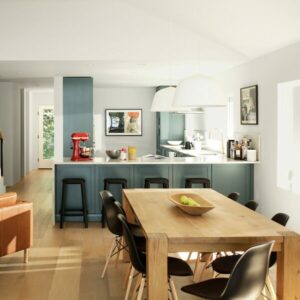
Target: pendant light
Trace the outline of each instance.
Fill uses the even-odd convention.
[[[214,106],[226,106],[227,102],[224,94],[222,90],[218,84],[211,78],[206,76],[199,75],[195,75],[185,79],[181,81],[177,87],[174,99],[173,105],[181,107],[191,107],[198,108]]]
[[[173,104],[176,91],[176,87],[165,87],[156,92],[154,96],[151,108],[152,113],[153,112],[171,112],[185,114],[204,113],[204,110],[201,108],[186,108],[178,106],[174,106],[174,104]]]

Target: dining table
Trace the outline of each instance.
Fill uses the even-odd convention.
[[[295,299],[300,299],[300,236],[295,232],[276,223],[260,213],[253,211],[241,204],[232,200],[212,189],[205,188],[201,189],[164,189],[123,189],[122,204],[129,222],[139,224],[142,228],[147,241],[146,256],[147,300],[168,299],[168,289],[167,258],[169,253],[186,252],[201,252],[210,253],[226,251],[244,251],[250,247],[270,241],[274,241],[273,251],[277,251],[276,292],[278,299],[290,300]],[[170,199],[171,195],[180,194],[184,195],[187,193],[194,193],[211,203],[215,207],[206,213],[198,216],[190,215],[178,208]]]

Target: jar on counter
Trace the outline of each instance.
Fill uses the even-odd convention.
[[[133,146],[128,146],[128,160],[136,160],[137,156],[137,148]]]

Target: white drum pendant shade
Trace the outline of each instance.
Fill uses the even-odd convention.
[[[222,90],[212,78],[198,75],[196,75],[185,79],[181,81],[177,87],[174,99],[173,105],[177,107],[179,106],[182,107],[197,107],[220,106],[226,106],[227,102]]]
[[[161,89],[155,93],[152,104],[151,109],[152,112],[175,112],[181,109],[182,111],[182,107],[175,107],[173,104],[176,88],[174,87],[169,87]]]

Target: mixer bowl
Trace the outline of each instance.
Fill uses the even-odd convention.
[[[120,157],[121,151],[122,150],[118,150],[114,149],[115,150],[106,150],[106,152],[107,156],[108,156],[112,159],[118,159]]]

